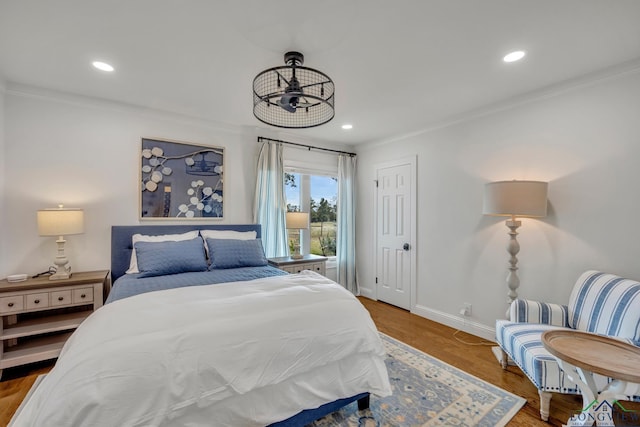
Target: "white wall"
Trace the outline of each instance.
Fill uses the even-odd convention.
[[[38,237],[35,219],[37,210],[63,203],[69,207],[80,207],[85,209],[85,234],[67,237],[66,251],[74,271],[110,268],[110,226],[138,224],[138,174],[141,137],[155,137],[225,147],[225,218],[220,223],[251,223],[252,219],[258,130],[224,126],[174,115],[102,101],[19,86],[10,86],[5,95],[4,121],[6,133],[4,145],[5,165],[2,169],[6,183],[6,193],[0,200],[4,201],[7,213],[2,219],[2,247],[5,252],[0,277],[21,272],[32,274],[47,269],[55,256],[55,238]],[[303,151],[307,157],[317,154]]]
[[[4,202],[5,196],[5,137],[4,114],[5,84],[1,77],[0,79],[0,224],[4,225],[5,216]],[[4,245],[0,243],[0,277],[4,277],[5,265],[6,265]],[[3,234],[5,230],[3,225],[0,230]]]
[[[518,292],[521,297],[566,303],[572,286],[580,273],[588,269],[600,269],[640,280],[640,232],[636,226],[640,203],[640,119],[640,70],[576,87],[501,111],[368,149],[358,149],[358,267],[360,286],[375,296],[375,269],[367,268],[373,261],[373,221],[375,164],[409,155],[417,155],[417,218],[417,299],[413,312],[491,338],[495,318],[503,318],[506,308],[507,229],[503,218],[482,216],[483,185],[489,181],[519,179],[549,181],[549,215],[542,219],[523,219],[518,238],[521,245],[519,260],[521,284]],[[473,317],[464,325],[458,312],[463,302],[473,303]]]

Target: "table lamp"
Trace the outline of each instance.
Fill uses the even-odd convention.
[[[516,220],[516,217],[545,217],[547,212],[547,197],[548,183],[537,181],[499,181],[485,184],[483,214],[497,216],[511,216],[505,223],[509,230],[510,240],[506,249],[510,255],[507,279],[509,304],[517,298],[517,289],[520,283],[517,273],[517,264],[518,260],[516,256],[520,250],[520,246],[516,238],[517,234],[517,228],[521,226],[521,221]],[[507,310],[507,318],[510,316]]]
[[[68,260],[64,253],[65,235],[84,234],[84,218],[82,209],[70,208],[64,208],[62,204],[57,208],[46,209],[37,211],[37,217],[38,231],[40,236],[58,236],[57,242],[57,255],[54,262],[56,266],[56,272],[49,277],[49,280],[55,280],[68,279],[71,275],[71,269],[68,265]]]
[[[296,229],[298,230],[309,229],[309,213],[305,212],[286,212],[286,229]],[[294,245],[294,253],[290,255],[292,259],[300,259],[304,257],[300,252],[300,232],[299,232],[296,243]]]

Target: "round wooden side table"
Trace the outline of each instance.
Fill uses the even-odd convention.
[[[598,426],[614,426],[614,422],[612,409],[617,395],[639,394],[640,390],[640,348],[619,340],[609,337],[580,331],[568,330],[545,331],[542,335],[542,342],[544,346],[557,360],[560,367],[565,373],[569,379],[578,384],[583,398],[583,409],[579,415],[571,417],[567,424],[571,426],[591,426],[595,421]],[[595,373],[614,379],[599,393],[593,377]]]

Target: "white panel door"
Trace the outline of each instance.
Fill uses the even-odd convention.
[[[376,258],[376,265],[377,299],[408,310],[411,309],[411,267],[412,258],[411,253],[412,231],[412,181],[411,164],[401,164],[396,166],[385,167],[377,169],[376,230],[377,237]]]

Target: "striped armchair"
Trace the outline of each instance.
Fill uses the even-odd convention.
[[[517,299],[510,305],[510,320],[497,320],[496,325],[496,338],[503,352],[502,367],[507,368],[507,356],[522,370],[538,389],[540,397],[540,413],[543,420],[548,421],[551,393],[580,394],[577,384],[568,379],[558,365],[555,358],[543,347],[541,336],[544,331],[558,329],[572,329],[615,337],[640,347],[640,283],[613,275],[595,271],[587,271],[579,277],[571,293],[568,305],[564,305]],[[595,374],[596,383],[600,391],[611,379]],[[640,396],[627,396],[627,400],[640,401]]]

